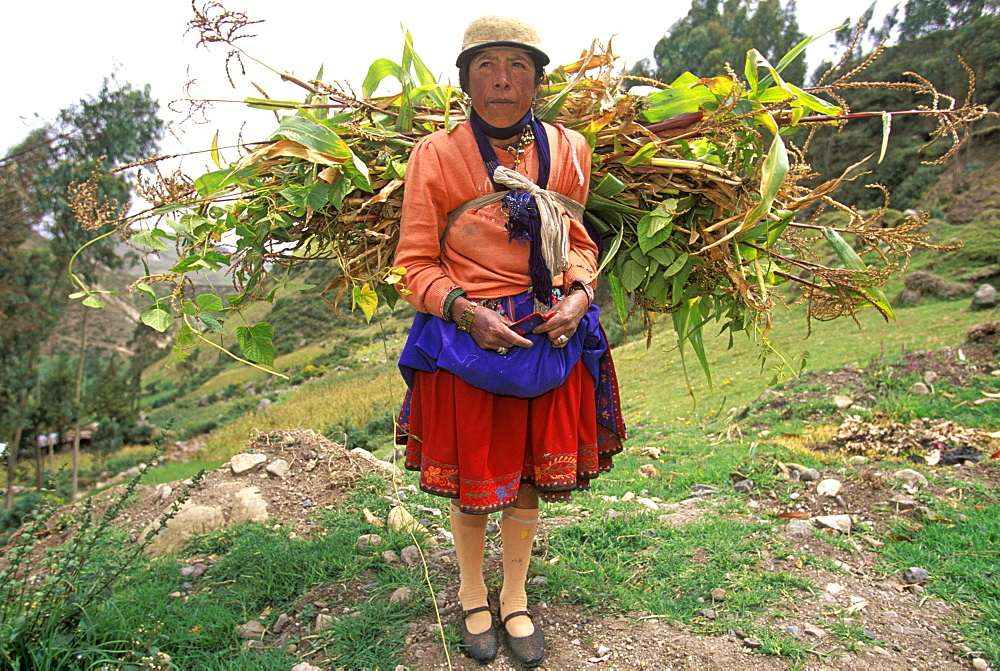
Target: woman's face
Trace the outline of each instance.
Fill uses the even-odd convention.
[[[536,90],[535,81],[536,77],[534,64],[527,52],[516,48],[496,47],[482,50],[473,56],[470,62],[468,85],[473,107],[482,119],[492,126],[504,128],[514,125],[526,114],[535,98]]]

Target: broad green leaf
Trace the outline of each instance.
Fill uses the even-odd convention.
[[[354,286],[352,294],[354,305],[361,308],[367,322],[370,322],[374,314],[378,304],[378,296],[377,292],[373,290],[367,282],[360,287]]]
[[[808,37],[802,40],[780,59],[778,63],[775,67],[775,70],[780,73],[791,63],[803,53],[810,44],[820,39],[826,35],[839,30],[848,25],[845,24],[827,31],[819,35]],[[760,83],[761,88],[769,87],[773,80],[769,72]]]
[[[745,60],[744,73],[751,96],[757,96],[759,82],[757,70],[759,65],[759,61],[760,53],[755,49],[751,49],[747,52]]]
[[[645,98],[649,107],[638,116],[644,123],[655,123],[682,115],[698,111],[701,107],[701,103],[711,98],[711,94],[703,87],[697,86],[690,88],[671,88],[651,94]]]
[[[659,207],[637,222],[638,244],[643,253],[647,253],[665,242],[670,236],[673,230],[673,213],[665,212]]]
[[[622,269],[622,273],[621,282],[626,291],[632,292],[646,279],[646,268],[632,259],[628,259]]]
[[[764,161],[761,178],[761,200],[750,214],[744,220],[747,225],[751,225],[755,223],[769,211],[788,170],[788,158],[786,149],[780,135],[775,134],[769,151]]]
[[[273,328],[266,322],[261,322],[249,327],[237,327],[236,334],[241,352],[250,360],[266,365],[271,365],[274,359],[273,336]]]
[[[188,324],[182,321],[176,339],[178,344],[186,346],[193,346],[197,344],[198,340],[195,330]]]
[[[672,264],[676,257],[676,253],[672,248],[660,246],[650,250],[646,253],[652,258],[655,259],[659,264],[665,268]]]
[[[172,322],[172,316],[168,310],[157,304],[140,314],[140,321],[148,326],[160,332],[165,332]]]
[[[609,174],[604,176],[598,184],[591,189],[591,192],[606,198],[611,198],[625,190],[626,185],[613,175]]]
[[[401,67],[397,64],[385,58],[380,58],[371,64],[362,85],[362,94],[364,98],[370,98],[384,78],[391,76],[396,78],[399,82],[403,82],[403,73]]]
[[[284,116],[275,135],[282,136],[315,151],[329,156],[340,165],[353,184],[368,191],[372,191],[368,178],[367,166],[353,152],[338,134],[322,123],[304,116]]]
[[[663,273],[664,277],[668,278],[678,274],[684,269],[688,261],[688,254],[678,253],[669,265],[665,269]]]
[[[105,307],[104,302],[95,296],[91,295],[83,299],[82,304],[85,306],[100,310],[103,310]]]
[[[149,247],[154,250],[167,250],[170,248],[163,241],[162,236],[154,234],[154,231],[138,231],[131,238],[132,242],[137,245]]]
[[[627,323],[628,310],[625,293],[620,280],[615,274],[609,273],[607,276],[609,287],[618,316],[620,321],[623,325]]]
[[[598,276],[610,262],[614,260],[622,243],[625,228],[623,226],[619,227],[615,238],[610,246],[605,251],[597,272]],[[586,215],[591,219],[597,219],[591,213],[587,212]]]
[[[238,169],[224,169],[204,174],[196,179],[193,184],[195,188],[202,197],[208,196],[236,183],[247,179],[255,175],[259,169],[257,166],[249,166]]]
[[[224,304],[221,298],[214,294],[201,294],[196,297],[195,301],[199,309],[205,311],[220,311],[224,310]]]
[[[138,283],[134,285],[135,289],[141,292],[146,294],[155,299],[156,298],[155,293],[151,287],[147,284],[143,283]],[[149,274],[147,270],[147,275]]]
[[[207,314],[201,314],[197,317],[212,331],[221,334],[225,333],[221,321],[214,316]]]
[[[648,162],[658,151],[658,147],[656,143],[651,141],[642,147],[631,156],[620,161],[625,165],[630,166],[636,166]]]

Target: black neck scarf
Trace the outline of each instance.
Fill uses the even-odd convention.
[[[536,183],[539,188],[546,189],[551,165],[550,149],[546,132],[541,121],[529,110],[521,120],[507,128],[497,128],[487,123],[473,110],[469,120],[488,174],[497,191],[508,190],[502,201],[509,214],[506,225],[509,241],[530,242],[529,261],[529,273],[534,298],[545,305],[550,305],[553,289],[551,272],[544,260],[541,250],[541,219],[534,196],[523,191],[511,191],[493,179],[494,170],[501,164],[488,138],[503,139],[521,135],[526,127],[531,124],[539,156],[539,174]]]

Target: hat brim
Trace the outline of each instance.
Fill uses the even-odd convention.
[[[515,48],[528,52],[537,68],[542,68],[549,64],[550,59],[544,52],[537,48],[520,42],[508,41],[492,41],[476,44],[468,47],[460,53],[456,61],[456,67],[461,68],[473,55],[487,48],[500,47]]]

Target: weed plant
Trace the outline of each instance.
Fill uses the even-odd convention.
[[[130,480],[102,511],[91,497],[85,500],[79,513],[61,513],[51,502],[43,501],[35,515],[21,528],[8,551],[6,567],[0,572],[0,662],[5,669],[46,669],[85,668],[88,658],[102,655],[102,642],[89,637],[84,620],[107,599],[135,565],[144,563],[143,553],[165,523],[175,515],[200,478],[194,478],[155,527],[136,545],[126,544],[122,530],[113,524],[134,500],[141,477],[141,473]],[[47,535],[71,531],[68,542],[43,550],[38,543]],[[162,450],[158,447],[153,462]]]

